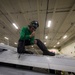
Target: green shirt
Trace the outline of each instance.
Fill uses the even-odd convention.
[[[32,32],[30,32],[30,29],[29,31],[28,26],[25,26],[21,29],[20,34],[20,40],[30,40],[30,44],[34,44],[34,37],[35,36],[31,37],[30,36]]]

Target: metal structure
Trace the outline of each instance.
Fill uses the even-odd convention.
[[[63,0],[65,1],[61,0],[0,0],[0,43],[2,42],[6,44],[8,44],[8,43],[4,38],[5,36],[9,38],[9,45],[16,46],[14,43],[15,42],[17,42],[19,38],[19,32],[22,27],[28,25],[32,20],[36,20],[39,21],[40,26],[39,27],[36,32],[36,38],[38,38],[44,42],[46,42],[46,46],[50,48],[55,46],[56,44],[56,47],[61,47],[61,46],[72,38],[75,37],[75,0]],[[51,24],[50,28],[46,28],[47,26],[48,19],[49,20],[51,20]],[[16,30],[13,26],[12,23],[15,23],[18,27],[20,29]],[[64,35],[67,35],[68,36],[65,41],[63,38]],[[48,36],[48,39],[45,39],[45,36]],[[57,42],[60,42],[59,46],[58,44],[57,46]]]

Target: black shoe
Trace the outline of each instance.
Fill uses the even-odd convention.
[[[3,51],[7,51],[7,49],[3,49]]]
[[[43,53],[43,55],[55,56],[55,53],[51,52],[47,52]]]
[[[0,52],[3,52],[8,50],[6,49],[1,49],[0,47]]]

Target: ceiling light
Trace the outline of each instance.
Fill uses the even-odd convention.
[[[60,42],[57,42],[57,44],[60,44]]]
[[[17,44],[16,41],[14,44],[18,45]]]
[[[48,21],[48,23],[47,27],[50,27],[51,25],[51,21]]]
[[[7,40],[9,40],[9,38],[5,37],[3,37]]]
[[[47,37],[49,36],[45,36],[45,39],[49,38]]]
[[[67,35],[66,35],[62,37],[64,38],[63,39],[67,38]]]
[[[0,44],[4,45],[4,43],[0,43]]]
[[[46,44],[46,42],[43,43]]]
[[[56,47],[55,45],[54,47]]]
[[[32,45],[32,47],[33,47],[33,46]]]
[[[14,23],[13,22],[13,26],[17,29],[18,29],[17,25]]]

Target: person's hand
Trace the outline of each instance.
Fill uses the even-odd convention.
[[[35,36],[35,32],[34,30],[30,36],[31,37]]]

